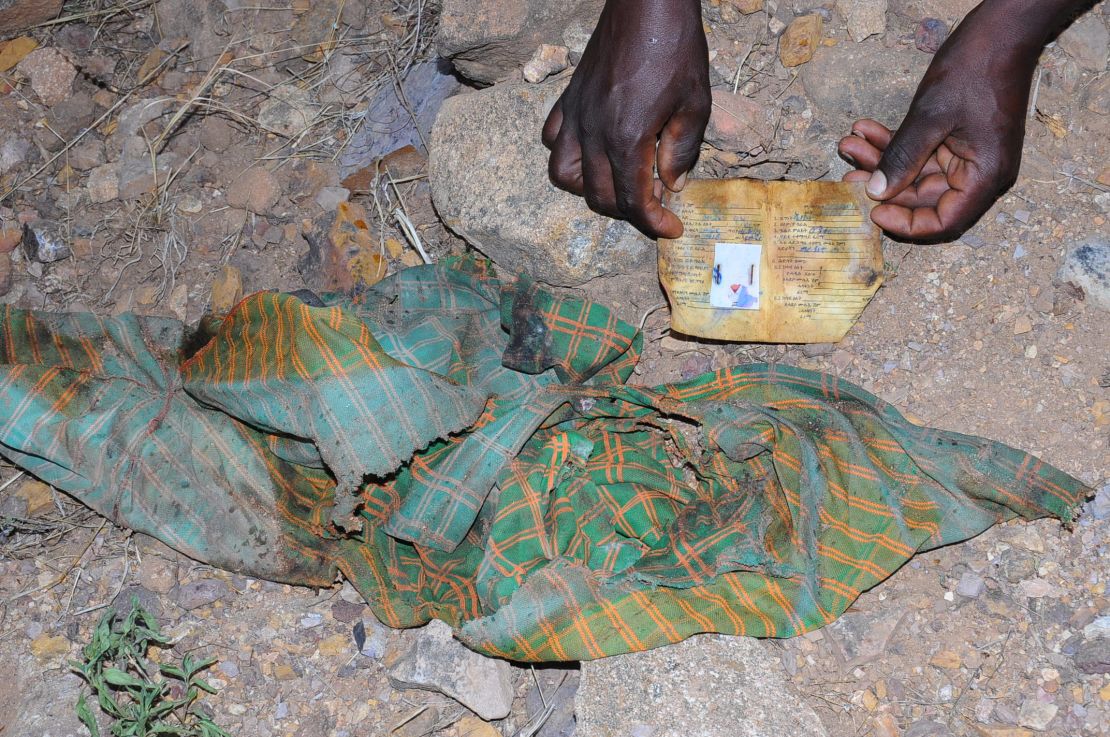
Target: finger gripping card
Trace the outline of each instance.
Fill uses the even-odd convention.
[[[672,329],[685,334],[722,340],[800,343],[839,341],[855,322],[882,283],[883,263],[879,229],[869,220],[870,202],[861,183],[737,180],[692,180],[668,204],[682,220],[686,229],[680,238],[659,240],[659,275],[672,307]]]

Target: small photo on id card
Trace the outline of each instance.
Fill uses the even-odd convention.
[[[757,310],[760,306],[760,278],[761,244],[739,243],[720,243],[715,244],[715,254],[709,298],[710,306],[719,308]]]

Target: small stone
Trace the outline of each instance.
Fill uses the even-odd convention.
[[[13,282],[13,267],[10,253],[4,252],[0,252],[0,297],[6,296],[11,289]]]
[[[951,650],[941,650],[932,657],[929,662],[934,666],[945,669],[958,669],[962,662],[961,656],[957,653]]]
[[[209,307],[213,314],[220,315],[226,315],[243,299],[243,287],[241,274],[238,268],[227,264],[221,269],[213,283],[211,291]]]
[[[23,230],[21,226],[14,224],[0,226],[0,254],[9,253],[22,243],[23,234]]]
[[[32,51],[38,47],[38,41],[30,36],[21,36],[0,44],[0,73],[8,71],[15,66]]]
[[[203,579],[180,585],[171,593],[171,597],[182,609],[191,610],[211,604],[227,596],[230,592],[230,588],[225,581],[217,579]]]
[[[277,204],[281,190],[278,182],[272,173],[262,167],[251,167],[229,185],[226,197],[228,205],[235,208],[244,209],[259,214],[265,214]]]
[[[769,145],[774,135],[774,123],[771,117],[769,107],[759,103],[752,99],[725,89],[715,89],[712,93],[712,105],[709,123],[705,132],[705,140],[718,149],[733,151],[749,151],[758,147]]]
[[[345,634],[336,634],[320,641],[317,646],[319,654],[323,657],[338,657],[352,654],[354,648],[350,637]]]
[[[142,562],[138,571],[138,578],[143,587],[160,594],[168,594],[177,584],[177,566],[159,555],[148,554],[143,556]]]
[[[327,186],[321,188],[316,198],[316,202],[323,211],[328,212],[336,210],[341,202],[348,202],[350,195],[350,191],[344,187],[334,186]]]
[[[510,667],[507,662],[482,656],[470,650],[453,638],[451,627],[439,620],[434,620],[418,632],[412,648],[390,670],[390,680],[400,688],[417,688],[435,691],[451,697],[487,721],[506,717],[511,711],[513,696]]]
[[[980,737],[1032,737],[1033,732],[1028,729],[1019,727],[1002,725],[977,725],[976,729]]]
[[[1034,578],[1022,581],[1018,584],[1024,595],[1029,598],[1053,598],[1059,596],[1059,592],[1056,586],[1042,578]]]
[[[456,734],[460,737],[502,737],[502,733],[490,724],[475,716],[466,716],[455,724]]]
[[[823,31],[823,20],[819,14],[814,13],[795,18],[786,29],[779,41],[779,55],[781,63],[787,67],[794,67],[808,62],[814,55],[820,42]]]
[[[30,260],[42,263],[52,263],[68,258],[71,253],[62,225],[53,221],[41,220],[36,220],[25,224],[22,243],[24,255]]]
[[[299,88],[289,85],[283,85],[271,91],[270,96],[260,107],[258,117],[259,125],[269,131],[285,137],[294,137],[305,131],[315,119],[313,107],[307,93]]]
[[[77,71],[60,49],[45,47],[31,52],[17,65],[17,69],[30,79],[31,87],[48,107],[62,102],[70,93]]]
[[[23,164],[31,150],[31,143],[23,139],[9,138],[0,145],[0,174],[6,173]]]
[[[1110,673],[1110,638],[1100,638],[1093,641],[1084,641],[1073,657],[1077,668],[1084,673],[1093,675]]]
[[[919,719],[910,725],[905,732],[905,737],[947,737],[951,733],[944,724],[930,719]]]
[[[365,610],[366,606],[363,602],[351,602],[341,599],[332,604],[331,610],[333,618],[337,621],[345,623],[351,623],[360,618]]]
[[[985,582],[982,577],[970,571],[965,571],[961,576],[956,588],[956,593],[967,598],[978,598],[983,592],[985,588]]]
[[[1104,702],[1110,702],[1110,682],[1100,689],[1099,694],[1099,698]]]
[[[543,81],[548,77],[564,70],[570,65],[569,54],[567,47],[548,44],[541,44],[528,62],[523,67],[523,76],[526,81],[533,84],[537,84]]]
[[[63,0],[6,0],[0,3],[0,36],[6,36],[15,32],[27,29],[53,19],[58,16],[62,8]]]
[[[217,666],[218,670],[225,676],[228,678],[236,678],[240,672],[240,666],[233,660],[221,660]]]
[[[118,162],[118,197],[124,200],[134,200],[151,193],[167,181],[178,158],[173,152],[166,151],[158,155],[153,163],[148,156],[125,157]]]
[[[1032,320],[1027,316],[1023,315],[1016,318],[1013,328],[1013,334],[1016,335],[1024,334],[1032,331],[1033,327]]]
[[[104,145],[102,141],[94,139],[86,139],[71,148],[67,155],[68,164],[74,169],[80,171],[88,171],[104,163],[105,157]]]
[[[920,51],[931,54],[936,53],[948,37],[949,29],[945,21],[935,18],[924,18],[918,24],[915,30],[914,38],[915,46]]]
[[[1100,487],[1092,500],[1088,503],[1087,508],[1091,515],[1096,519],[1101,520],[1110,519],[1110,482]]]
[[[873,35],[885,33],[886,27],[887,0],[838,0],[838,9],[847,22],[847,30],[852,39],[858,43]]]
[[[310,612],[302,617],[299,622],[300,628],[312,628],[320,626],[323,622],[323,615],[318,612]]]
[[[281,681],[289,681],[297,678],[298,674],[294,668],[288,663],[283,662],[274,665],[272,673],[275,679]]]
[[[98,204],[113,201],[119,197],[119,162],[99,165],[90,172],[86,185],[91,203]]]
[[[1059,708],[1054,704],[1046,703],[1034,698],[1027,698],[1023,703],[1019,711],[1019,725],[1039,731],[1044,731],[1055,717]]]
[[[1014,219],[1024,224],[1028,224],[1031,219],[1031,212],[1027,210],[1021,209],[1017,209],[1013,214]]]
[[[836,344],[830,343],[814,343],[803,345],[801,349],[802,354],[807,357],[812,358],[828,355],[832,354],[836,349]]]
[[[70,647],[70,643],[63,635],[53,635],[41,634],[32,640],[30,647],[32,654],[40,661],[46,661],[56,657],[66,655],[69,651]]]
[[[723,0],[722,4],[727,4],[735,9],[740,13],[744,15],[749,15],[763,9],[764,4],[764,0]]]
[[[874,719],[874,729],[873,733],[874,737],[901,737],[901,731],[898,726],[897,721],[892,714],[881,714]]]
[[[1106,69],[1108,53],[1110,55],[1110,34],[1102,17],[1097,13],[1087,13],[1071,25],[1058,39],[1059,46],[1080,66],[1093,72],[1100,73]]]
[[[873,712],[878,706],[879,702],[877,697],[869,688],[863,691],[861,698],[861,702],[866,709]]]

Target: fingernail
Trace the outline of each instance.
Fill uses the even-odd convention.
[[[676,191],[681,191],[685,186],[687,179],[688,173],[684,171],[675,181],[675,185]]]
[[[866,189],[867,193],[872,197],[877,199],[884,193],[887,187],[887,180],[885,174],[880,170],[876,170],[869,179]]]

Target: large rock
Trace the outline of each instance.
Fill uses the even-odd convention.
[[[823,737],[827,734],[815,712],[789,685],[776,658],[768,652],[767,646],[752,638],[702,634],[672,646],[583,663],[576,703],[578,737],[625,737],[632,734],[663,737]]]
[[[885,48],[874,38],[858,44],[840,44],[820,49],[812,61],[801,68],[801,77],[804,88],[819,117],[835,130],[847,135],[850,122],[862,117],[873,118],[890,127],[896,127],[905,115],[920,79],[928,65],[929,57],[908,46]]]
[[[0,0],[0,37],[14,33],[53,19],[60,13],[64,0]]]
[[[1100,309],[1110,312],[1110,241],[1100,238],[1093,238],[1069,251],[1064,263],[1059,270],[1058,277],[1060,281],[1072,283],[1083,290],[1089,302]]]
[[[447,225],[504,269],[528,273],[547,284],[573,287],[601,275],[626,274],[655,259],[655,244],[626,223],[591,213],[582,199],[556,189],[549,181],[547,165],[548,152],[539,139],[543,122],[566,82],[538,85],[504,85],[447,99],[440,112],[431,136],[430,178],[435,206]]]
[[[493,83],[517,69],[530,58],[540,44],[573,45],[564,40],[564,34],[581,35],[581,31],[591,32],[600,14],[604,0],[518,0],[511,2],[496,0],[444,0],[439,20],[437,44],[441,54],[451,58],[459,72],[470,79],[482,83]]]
[[[1108,54],[1110,54],[1110,33],[1102,17],[1092,11],[1076,21],[1059,37],[1060,47],[1082,67],[1093,72],[1101,72],[1106,69]]]
[[[510,713],[513,697],[511,668],[507,662],[486,657],[472,651],[453,638],[451,627],[439,620],[433,620],[417,633],[412,649],[390,668],[389,677],[396,686],[436,691],[454,699],[487,721],[504,718]]]

